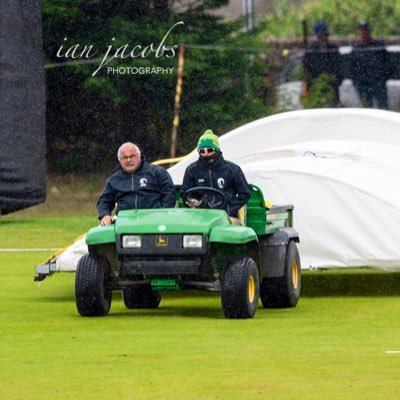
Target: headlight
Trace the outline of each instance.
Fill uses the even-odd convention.
[[[184,235],[183,238],[183,247],[186,248],[201,248],[202,246],[202,235]]]
[[[137,235],[124,235],[122,239],[122,247],[125,248],[141,248],[142,245],[141,240],[141,236]]]

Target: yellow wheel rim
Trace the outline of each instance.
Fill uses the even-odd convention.
[[[296,261],[293,261],[292,266],[292,280],[293,286],[296,290],[297,289],[299,282],[299,273],[298,266]]]
[[[255,280],[253,275],[251,275],[249,279],[248,286],[248,293],[249,301],[251,304],[254,300],[255,296]]]

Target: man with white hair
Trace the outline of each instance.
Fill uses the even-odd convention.
[[[118,158],[121,168],[107,179],[105,185],[104,189],[97,202],[97,208],[101,225],[108,225],[112,223],[115,217],[112,216],[112,211],[116,206],[116,214],[122,210],[141,209],[164,208],[171,208],[175,207],[176,201],[174,184],[169,174],[164,168],[150,164],[145,159],[137,145],[130,142],[126,142],[119,147],[118,154]]]

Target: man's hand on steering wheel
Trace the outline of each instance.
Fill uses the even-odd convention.
[[[209,187],[194,187],[188,190],[182,194],[182,198],[185,204],[187,204],[191,208],[197,208],[199,207],[204,208],[208,208],[212,209],[216,208],[225,202],[226,198],[223,192],[213,188]]]
[[[201,204],[201,202],[195,198],[189,198],[187,202],[185,203],[191,208],[198,208]]]

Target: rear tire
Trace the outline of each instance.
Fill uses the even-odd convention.
[[[103,316],[107,315],[110,309],[112,298],[112,291],[106,287],[107,282],[110,272],[110,266],[107,259],[103,256],[97,253],[88,253],[81,257],[78,263],[76,272],[75,287],[76,306],[78,311],[81,316]]]
[[[161,299],[161,293],[152,290],[150,286],[139,286],[141,287],[123,289],[122,292],[123,299],[125,306],[129,309],[155,309],[159,306]]]
[[[290,240],[287,249],[284,272],[284,276],[280,278],[264,278],[261,283],[260,292],[261,301],[265,308],[288,308],[296,306],[300,296],[301,286],[301,266],[299,253],[295,242]]]
[[[231,260],[226,267],[223,274],[221,300],[223,312],[226,318],[234,318],[239,319],[252,318],[256,313],[259,296],[259,275],[256,263],[249,257],[240,256]]]

